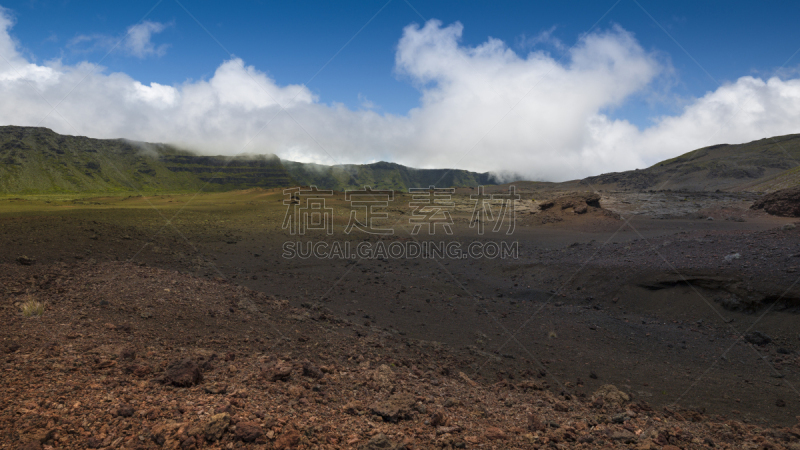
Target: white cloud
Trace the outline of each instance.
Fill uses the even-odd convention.
[[[458,167],[477,171],[516,172],[530,179],[564,180],[644,166],[708,144],[745,142],[767,136],[797,132],[800,115],[800,80],[742,78],[694,100],[677,115],[661,117],[650,128],[640,129],[625,120],[613,120],[603,113],[635,95],[649,92],[655,80],[672,69],[660,59],[642,49],[633,35],[619,27],[585,36],[559,62],[540,50],[520,55],[495,38],[473,48],[459,44],[463,27],[458,23],[446,26],[436,21],[406,27],[396,49],[396,72],[420,89],[420,106],[403,115],[382,114],[371,108],[352,110],[340,104],[323,104],[303,85],[279,85],[261,71],[236,58],[222,62],[211,78],[169,86],[133,79],[124,73],[110,73],[87,62],[73,66],[32,64],[23,57],[9,34],[12,22],[7,11],[0,11],[0,52],[10,65],[0,58],[0,124],[47,126],[60,133],[174,143],[208,153],[275,153],[284,158],[326,164],[388,160],[416,167]],[[158,51],[146,44],[155,27],[133,47],[145,53]],[[65,97],[54,114],[32,86],[53,104]]]
[[[567,49],[567,46],[559,39],[553,36],[553,34],[558,26],[554,25],[550,28],[542,31],[535,36],[529,37],[523,34],[518,38],[517,43],[518,47],[525,49],[533,48],[541,44],[550,45],[558,50],[563,51]]]
[[[153,55],[164,56],[167,47],[166,43],[157,47],[151,40],[152,35],[161,32],[170,25],[151,21],[145,21],[128,28],[127,33],[124,39],[124,48],[132,55],[141,58]]]
[[[74,51],[89,53],[98,50],[120,52],[142,59],[152,56],[164,56],[169,44],[157,45],[151,41],[153,35],[160,33],[173,24],[147,21],[128,27],[126,34],[116,37],[102,34],[78,35],[69,41],[68,46]]]

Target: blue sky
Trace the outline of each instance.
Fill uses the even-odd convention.
[[[457,96],[461,91],[443,89],[446,67],[428,79],[416,62],[398,65],[397,60],[408,25],[430,31],[429,39],[446,39],[435,32],[459,24],[458,50],[472,61],[471,50],[494,38],[505,46],[495,56],[511,51],[523,62],[535,51],[567,70],[574,68],[575,48],[584,45],[587,34],[612,33],[610,45],[635,47],[628,59],[608,63],[621,83],[636,83],[636,87],[597,102],[574,120],[595,123],[597,118],[635,127],[632,135],[619,143],[599,136],[594,124],[581,142],[553,137],[546,138],[565,159],[559,164],[576,164],[581,174],[599,165],[575,163],[586,155],[603,162],[602,169],[640,167],[700,143],[697,139],[635,157],[621,152],[622,146],[642,146],[668,132],[655,130],[666,116],[682,117],[701,99],[748,76],[766,83],[772,76],[785,81],[797,78],[800,42],[800,5],[794,2],[659,2],[630,0],[573,2],[378,1],[374,2],[243,2],[235,4],[165,0],[161,2],[100,2],[34,1],[1,3],[12,22],[8,32],[15,41],[15,58],[39,66],[77,67],[84,62],[101,65],[98,72],[108,76],[118,72],[146,86],[152,83],[175,87],[213,79],[221,65],[235,57],[278,88],[304,85],[314,104],[335,113],[340,103],[350,113],[369,109],[379,116],[413,120],[412,108],[426,109],[424,97]],[[324,163],[361,162],[388,158],[417,165],[457,164],[477,170],[487,161],[458,158],[458,152],[471,152],[472,143],[455,142],[449,156],[428,161],[398,149],[384,149],[381,140],[351,143],[346,136],[326,136],[322,126],[291,118],[312,139],[302,142],[280,135],[281,145],[266,147],[282,156]],[[750,134],[719,132],[719,142],[765,137],[759,134],[800,131],[754,124]],[[125,47],[125,38],[131,26],[152,24],[144,47]],[[63,117],[66,124],[44,121],[61,132],[99,134],[80,124],[84,119]],[[524,152],[532,143],[498,136],[495,145],[505,143],[523,159],[536,160]],[[128,137],[149,140],[164,138],[163,133],[147,134],[144,123],[135,130],[118,129]],[[624,64],[644,61],[650,68],[631,80],[626,78]],[[619,50],[600,42],[593,51],[613,55]],[[513,81],[486,78],[487,90],[496,92],[500,83]],[[71,107],[78,117],[92,106],[85,102]],[[390,140],[406,124],[393,125],[383,139]],[[490,119],[485,133],[503,133]],[[453,132],[457,124],[445,124],[437,132]],[[529,176],[542,178],[552,170],[533,171]],[[432,18],[440,22],[437,29],[424,27]],[[253,124],[245,129],[262,137],[260,133]],[[348,146],[373,148],[349,152]],[[476,87],[477,80],[466,80],[462,84]],[[109,54],[110,47],[122,40],[123,44]],[[513,170],[496,164],[491,170]],[[615,82],[596,88],[607,91]],[[59,102],[55,89],[50,103]],[[624,131],[604,131],[609,137]],[[525,97],[523,84],[516,97]],[[780,93],[793,88],[779,85]],[[513,94],[505,104],[514,105]],[[731,119],[717,118],[715,124]],[[496,118],[504,117],[500,107]]]

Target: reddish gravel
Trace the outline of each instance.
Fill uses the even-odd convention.
[[[294,309],[285,300],[230,284],[143,266],[113,262],[81,265],[4,264],[0,335],[3,382],[0,386],[0,447],[32,449],[135,448],[413,449],[434,448],[636,448],[640,449],[711,448],[800,448],[800,427],[761,427],[687,410],[655,409],[610,385],[585,394],[579,385],[569,384],[569,392],[553,393],[545,389],[546,381],[536,376],[491,380],[469,376],[458,370],[460,355],[437,343],[408,339],[398,334],[338,319],[319,304]],[[20,303],[32,299],[47,303],[42,317],[25,318],[20,313]]]

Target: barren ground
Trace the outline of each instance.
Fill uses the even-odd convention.
[[[795,221],[750,211],[747,195],[602,193],[601,205],[622,214],[622,218],[595,208],[578,215],[570,209],[540,212],[525,194],[512,235],[469,228],[472,210],[468,196],[456,196],[453,235],[410,236],[408,196],[398,196],[383,223],[396,231],[388,237],[342,232],[351,211],[340,194],[328,202],[334,213],[334,235],[315,232],[293,237],[280,227],[286,210],[280,191],[244,191],[235,193],[98,199],[7,199],[0,202],[0,260],[3,281],[0,338],[4,375],[0,436],[4,445],[31,442],[56,448],[196,446],[299,448],[427,448],[440,447],[535,448],[540,446],[654,448],[672,444],[681,448],[790,446],[800,435],[781,428],[795,425],[800,414],[800,330],[797,325],[799,301],[800,229],[783,226]],[[371,244],[421,241],[500,242],[519,245],[519,258],[289,259],[282,256],[284,242],[349,242],[354,246],[367,239]],[[166,376],[171,362],[191,358],[204,380],[191,387],[174,387]],[[593,394],[609,383],[631,396],[628,402],[600,401]],[[19,306],[31,299],[47,304],[42,317],[23,318]],[[772,340],[758,345],[753,342],[756,330]],[[22,255],[37,259],[31,266],[16,261]]]

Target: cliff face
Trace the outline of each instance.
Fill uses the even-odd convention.
[[[117,139],[109,140],[60,135],[46,128],[38,128],[7,126],[0,129],[0,194],[99,193],[140,191],[145,192],[176,192],[197,190],[203,188],[207,190],[241,189],[255,187],[267,188],[291,185],[292,181],[276,156],[250,156],[244,157],[200,156],[163,144],[150,144]]]
[[[109,140],[60,135],[46,128],[7,126],[0,129],[0,195],[20,194],[144,192],[171,192],[194,191],[201,189],[215,191],[254,188],[288,187],[298,185],[314,185],[322,189],[347,190],[370,186],[377,189],[406,190],[411,187],[428,187],[474,186],[492,183],[491,176],[462,170],[432,169],[414,169],[397,164],[382,162],[372,164],[327,166],[284,161],[273,155],[249,155],[237,157],[199,155],[167,145],[136,142],[119,139]]]

